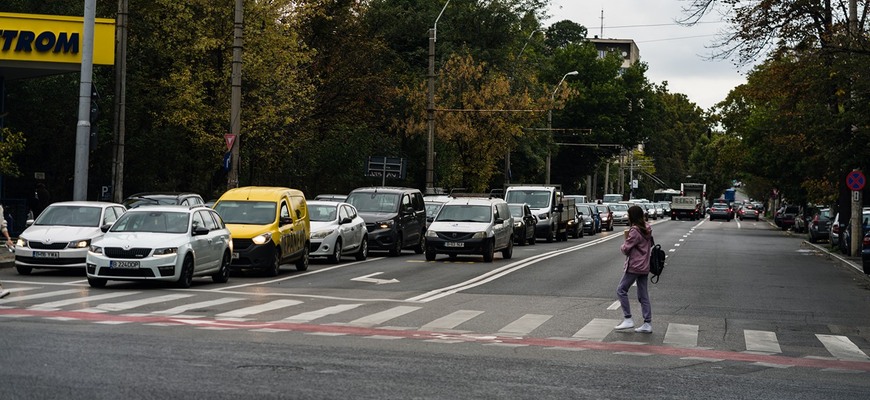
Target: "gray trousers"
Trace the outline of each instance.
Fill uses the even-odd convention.
[[[631,318],[630,304],[628,298],[628,292],[630,287],[636,282],[638,299],[641,305],[644,322],[651,323],[651,308],[648,290],[648,275],[640,275],[628,272],[625,272],[617,288],[617,295],[624,314],[625,318]]]

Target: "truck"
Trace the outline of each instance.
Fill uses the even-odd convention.
[[[674,196],[672,200],[671,211],[671,215],[672,219],[684,218],[688,218],[692,220],[697,220],[704,217],[705,211],[706,184],[698,183],[681,183],[680,196]]]
[[[730,189],[726,189],[724,193],[724,200],[730,204],[734,202],[735,200],[736,190],[733,188],[728,188]]]
[[[567,240],[569,233],[575,237],[579,236],[578,223],[574,199],[565,199],[560,185],[552,185],[534,184],[532,185],[513,185],[506,187],[504,199],[509,203],[527,203],[538,220],[535,231],[535,236],[545,238],[546,242],[561,241]]]

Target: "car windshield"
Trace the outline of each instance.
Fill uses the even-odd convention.
[[[627,211],[628,207],[627,205],[623,204],[612,204],[614,205],[610,205],[611,210],[616,211]]]
[[[34,225],[60,225],[67,226],[96,227],[100,226],[102,208],[89,206],[50,206],[43,211],[34,222]]]
[[[358,212],[365,213],[393,213],[397,212],[399,204],[399,194],[395,193],[363,192],[357,192],[348,196],[346,202],[355,206]]]
[[[509,209],[511,213],[511,215],[518,216],[522,216],[524,215],[523,206],[521,205],[509,205]]]
[[[444,205],[438,215],[436,221],[447,222],[490,222],[492,217],[491,207],[487,205]]]
[[[183,212],[153,211],[131,211],[122,215],[113,225],[110,232],[146,232],[165,233],[182,234],[187,232],[189,224],[189,213]]]
[[[579,213],[583,213],[581,214],[588,216],[590,215],[590,211],[588,207],[586,206],[581,205],[577,205],[576,207],[576,211]]]
[[[599,205],[601,206],[597,206],[599,212],[603,213],[610,212],[610,211],[607,206],[603,206]]]
[[[309,204],[310,221],[315,222],[328,222],[336,220],[337,206],[335,205],[315,205]]]
[[[538,209],[547,208],[550,204],[550,192],[543,190],[512,190],[508,192],[505,200],[509,203],[527,203],[532,208]]]
[[[437,214],[441,207],[442,207],[443,203],[425,203],[426,214],[427,218],[434,218]]]
[[[163,196],[154,196],[152,197],[132,197],[125,200],[123,204],[126,208],[130,209],[145,205],[177,205],[179,200],[177,197]]]
[[[215,209],[219,214],[226,224],[268,225],[275,221],[276,215],[276,203],[267,201],[221,201],[215,205]]]

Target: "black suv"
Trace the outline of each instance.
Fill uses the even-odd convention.
[[[186,205],[190,206],[197,205],[202,205],[205,203],[203,199],[199,194],[183,192],[144,192],[131,195],[124,200],[122,204],[128,209],[132,209],[140,206],[151,205]]]
[[[419,189],[395,187],[367,187],[354,189],[347,197],[346,202],[352,204],[366,223],[369,250],[388,250],[390,256],[396,256],[400,254],[402,249],[410,247],[418,254],[422,254],[424,250],[424,235],[426,228],[426,212],[422,193]]]

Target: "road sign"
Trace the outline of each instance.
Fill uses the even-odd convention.
[[[388,157],[372,156],[368,158],[366,172],[366,176],[371,177],[379,177],[386,178],[403,179],[405,178],[406,162],[403,158],[393,157]]]
[[[225,139],[227,146],[227,150],[232,150],[236,136],[235,134],[225,134]]]
[[[850,190],[855,191],[860,191],[864,188],[866,181],[864,174],[859,170],[852,170],[847,176],[846,182]]]
[[[228,172],[230,169],[232,152],[228,151],[225,155],[222,162],[222,168],[224,172]]]

